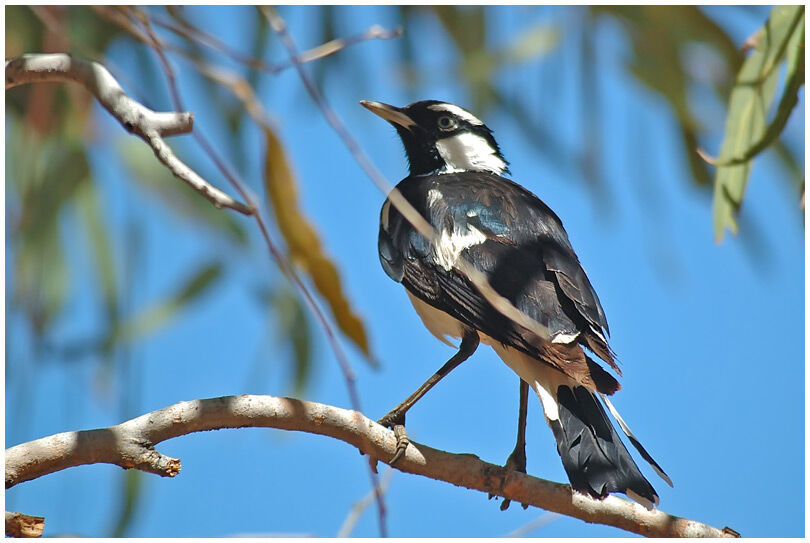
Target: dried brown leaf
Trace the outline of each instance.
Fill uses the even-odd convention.
[[[317,290],[328,304],[339,328],[371,359],[368,337],[363,322],[353,310],[343,289],[339,273],[336,266],[326,254],[317,233],[299,206],[296,182],[282,145],[276,134],[267,126],[265,130],[266,138],[265,184],[268,197],[274,210],[277,224],[282,235],[285,239],[293,261],[307,272]]]

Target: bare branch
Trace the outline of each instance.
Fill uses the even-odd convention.
[[[156,112],[144,106],[127,95],[112,75],[101,64],[59,53],[61,54],[28,54],[6,61],[6,90],[25,83],[74,81],[82,85],[95,96],[104,108],[129,132],[138,136],[150,145],[158,158],[179,178],[219,208],[226,207],[251,216],[253,209],[235,200],[203,179],[179,159],[165,142],[162,137],[192,132],[193,116],[190,112]]]
[[[157,113],[142,105],[127,95],[112,75],[101,64],[73,57],[67,54],[28,54],[6,61],[5,74],[6,79],[5,86],[6,90],[22,84],[42,82],[63,82],[72,81],[81,84],[96,97],[104,108],[119,121],[126,130],[143,138],[149,133],[155,133],[160,136],[168,136],[191,132],[193,125],[193,114],[186,112]]]
[[[32,538],[41,536],[44,529],[44,517],[32,516],[16,512],[10,512],[6,511],[5,516],[5,535],[9,537],[25,537]]]
[[[241,395],[182,402],[108,428],[57,434],[6,449],[6,488],[70,467],[96,463],[106,463],[171,477],[180,472],[179,460],[165,457],[154,449],[155,445],[168,439],[196,432],[228,428],[261,427],[300,431],[332,437],[348,443],[373,458],[392,458],[396,448],[396,440],[393,433],[357,412],[317,403],[269,396]],[[695,521],[673,516],[658,510],[648,510],[637,504],[612,495],[600,501],[572,491],[570,486],[547,481],[484,462],[474,455],[448,453],[413,441],[395,467],[400,470],[506,498],[593,523],[606,524],[649,537],[728,537],[735,534],[730,530],[721,530]]]

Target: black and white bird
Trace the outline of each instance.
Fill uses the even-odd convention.
[[[456,354],[429,380],[379,422],[396,430],[401,443],[395,462],[407,446],[404,427],[406,411],[439,380],[474,353],[480,342],[490,345],[522,381],[517,443],[506,466],[525,473],[525,413],[529,386],[537,393],[573,489],[600,499],[611,493],[623,493],[648,507],[658,503],[658,495],[633,460],[606,414],[606,406],[639,453],[670,486],[670,479],[636,439],[607,397],[621,388],[616,378],[591,358],[593,354],[621,375],[607,340],[609,333],[606,316],[557,215],[529,190],[506,178],[508,166],[489,128],[469,111],[453,104],[428,99],[400,108],[374,101],[361,101],[362,105],[394,126],[404,145],[411,173],[395,187],[433,229],[436,235],[426,239],[388,198],[382,205],[378,247],[381,264],[388,275],[403,286],[425,326],[438,339],[450,345],[447,337],[462,338]],[[485,277],[492,289],[540,326],[529,329],[495,308],[460,268],[462,258]]]

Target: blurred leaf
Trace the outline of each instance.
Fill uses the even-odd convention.
[[[262,58],[268,55],[268,44],[272,43],[269,39],[269,26],[265,17],[257,16],[252,18],[254,25],[254,38],[251,45],[250,51],[250,55],[255,58]],[[235,130],[237,137],[233,139],[237,142],[236,149],[234,149],[234,162],[238,164],[249,164],[248,155],[248,151],[252,132],[241,130],[249,116],[249,114],[246,107],[242,107],[238,124]],[[244,76],[250,89],[257,89],[259,84],[262,73],[258,70],[253,70],[245,67]]]
[[[797,157],[781,139],[774,142],[772,148],[775,158],[777,158],[788,175],[784,178],[787,182],[798,188],[803,188],[805,176],[804,165],[799,165]],[[801,151],[803,159],[803,147]]]
[[[507,63],[517,63],[524,62],[535,59],[546,54],[555,48],[559,41],[559,31],[555,28],[546,24],[538,24],[528,29],[497,55],[500,62]]]
[[[101,285],[106,318],[111,327],[116,327],[119,312],[118,308],[117,281],[113,250],[108,234],[110,229],[104,222],[99,201],[98,192],[94,183],[86,183],[77,195],[77,204],[80,212],[78,217],[82,220],[95,261],[97,277]]]
[[[16,254],[14,274],[14,282],[15,292],[14,303],[23,307],[30,318],[37,333],[41,335],[62,308],[66,298],[69,284],[68,271],[57,230],[53,229],[45,236],[19,245]]]
[[[121,502],[120,513],[111,532],[111,537],[116,538],[120,538],[125,537],[132,523],[143,488],[143,473],[134,469],[123,471],[123,480]]]
[[[338,326],[366,355],[368,361],[372,360],[366,331],[361,319],[354,313],[343,290],[339,274],[335,265],[326,255],[316,232],[299,208],[296,184],[289,164],[281,144],[273,131],[265,129],[266,139],[265,183],[267,194],[272,206],[279,229],[286,241],[293,261],[305,269],[311,278],[315,287],[328,304]]]
[[[121,324],[119,328],[113,331],[108,341],[132,341],[153,332],[168,322],[179,313],[208,293],[222,275],[223,265],[219,262],[212,262],[198,268],[192,276],[186,279],[176,288],[174,293],[162,301],[148,308]]]
[[[68,16],[71,50],[75,54],[92,58],[99,58],[113,40],[119,37],[130,39],[124,30],[117,25],[111,24],[86,6],[71,6],[68,12]]]
[[[677,118],[678,126],[684,146],[683,150],[694,180],[699,185],[708,186],[711,181],[711,175],[707,164],[700,159],[696,152],[700,123],[692,114],[687,97],[687,90],[690,80],[684,65],[684,52],[691,43],[699,43],[718,51],[726,63],[725,69],[732,73],[736,70],[741,58],[733,43],[723,30],[696,6],[610,6],[604,5],[591,8],[597,13],[609,14],[623,22],[633,45],[633,55],[628,66],[631,73],[643,84],[666,99]]]
[[[461,66],[458,73],[467,82],[472,96],[472,111],[485,112],[495,100],[495,90],[492,82],[497,62],[487,48],[487,20],[484,6],[464,6],[436,5],[429,8],[433,11],[456,45],[461,56]]]
[[[279,326],[277,330],[279,339],[289,342],[293,353],[294,371],[293,386],[295,395],[299,396],[303,392],[311,377],[312,363],[312,357],[311,344],[312,340],[310,325],[306,312],[300,301],[300,297],[288,289],[284,289],[270,297],[272,305],[278,318]]]
[[[10,176],[6,183],[12,183],[19,200],[14,222],[10,229],[15,248],[13,266],[13,303],[24,308],[38,333],[42,333],[51,321],[62,309],[70,283],[60,235],[59,222],[63,209],[71,202],[81,185],[88,182],[89,166],[84,149],[80,142],[70,139],[60,139],[58,133],[42,138],[35,133],[28,132],[21,124],[13,119],[7,123],[8,169]]]
[[[682,125],[679,128],[681,139],[689,168],[696,183],[701,186],[710,186],[712,182],[712,176],[707,163],[704,161],[696,151],[700,147],[697,132]]]
[[[326,43],[337,38],[336,17],[338,11],[333,5],[323,5],[317,7],[318,13],[316,17],[320,24],[318,35],[318,43]],[[324,86],[326,80],[327,72],[331,66],[335,66],[339,64],[346,64],[341,62],[340,55],[336,55],[339,57],[332,62],[315,62],[309,67],[312,74],[312,79],[321,93],[323,92]],[[365,86],[358,84],[359,89]],[[257,19],[265,20],[264,16]]]
[[[29,8],[24,6],[5,5],[5,53],[8,58],[28,52],[40,50],[42,45],[43,25]]]
[[[125,164],[142,187],[155,196],[177,213],[227,236],[229,240],[244,246],[247,242],[247,234],[232,214],[224,213],[210,205],[211,204],[173,176],[155,157],[150,148],[141,141],[134,138],[123,137],[118,140],[117,149]]]
[[[742,155],[765,135],[767,113],[774,96],[779,73],[777,66],[784,57],[792,36],[803,15],[803,6],[780,6],[772,9],[771,14],[759,36],[754,50],[743,63],[731,93],[724,140],[720,152],[719,160],[724,161]],[[718,167],[715,175],[714,206],[714,234],[717,242],[722,241],[726,228],[736,235],[738,229],[737,218],[751,167],[750,161],[739,165]]]

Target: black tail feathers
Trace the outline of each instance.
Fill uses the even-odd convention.
[[[623,493],[650,508],[659,502],[658,496],[650,483],[642,474],[616,432],[599,400],[591,391],[581,386],[571,387],[562,385],[558,388],[559,420],[550,421],[564,468],[574,489],[600,499],[614,492]]]

